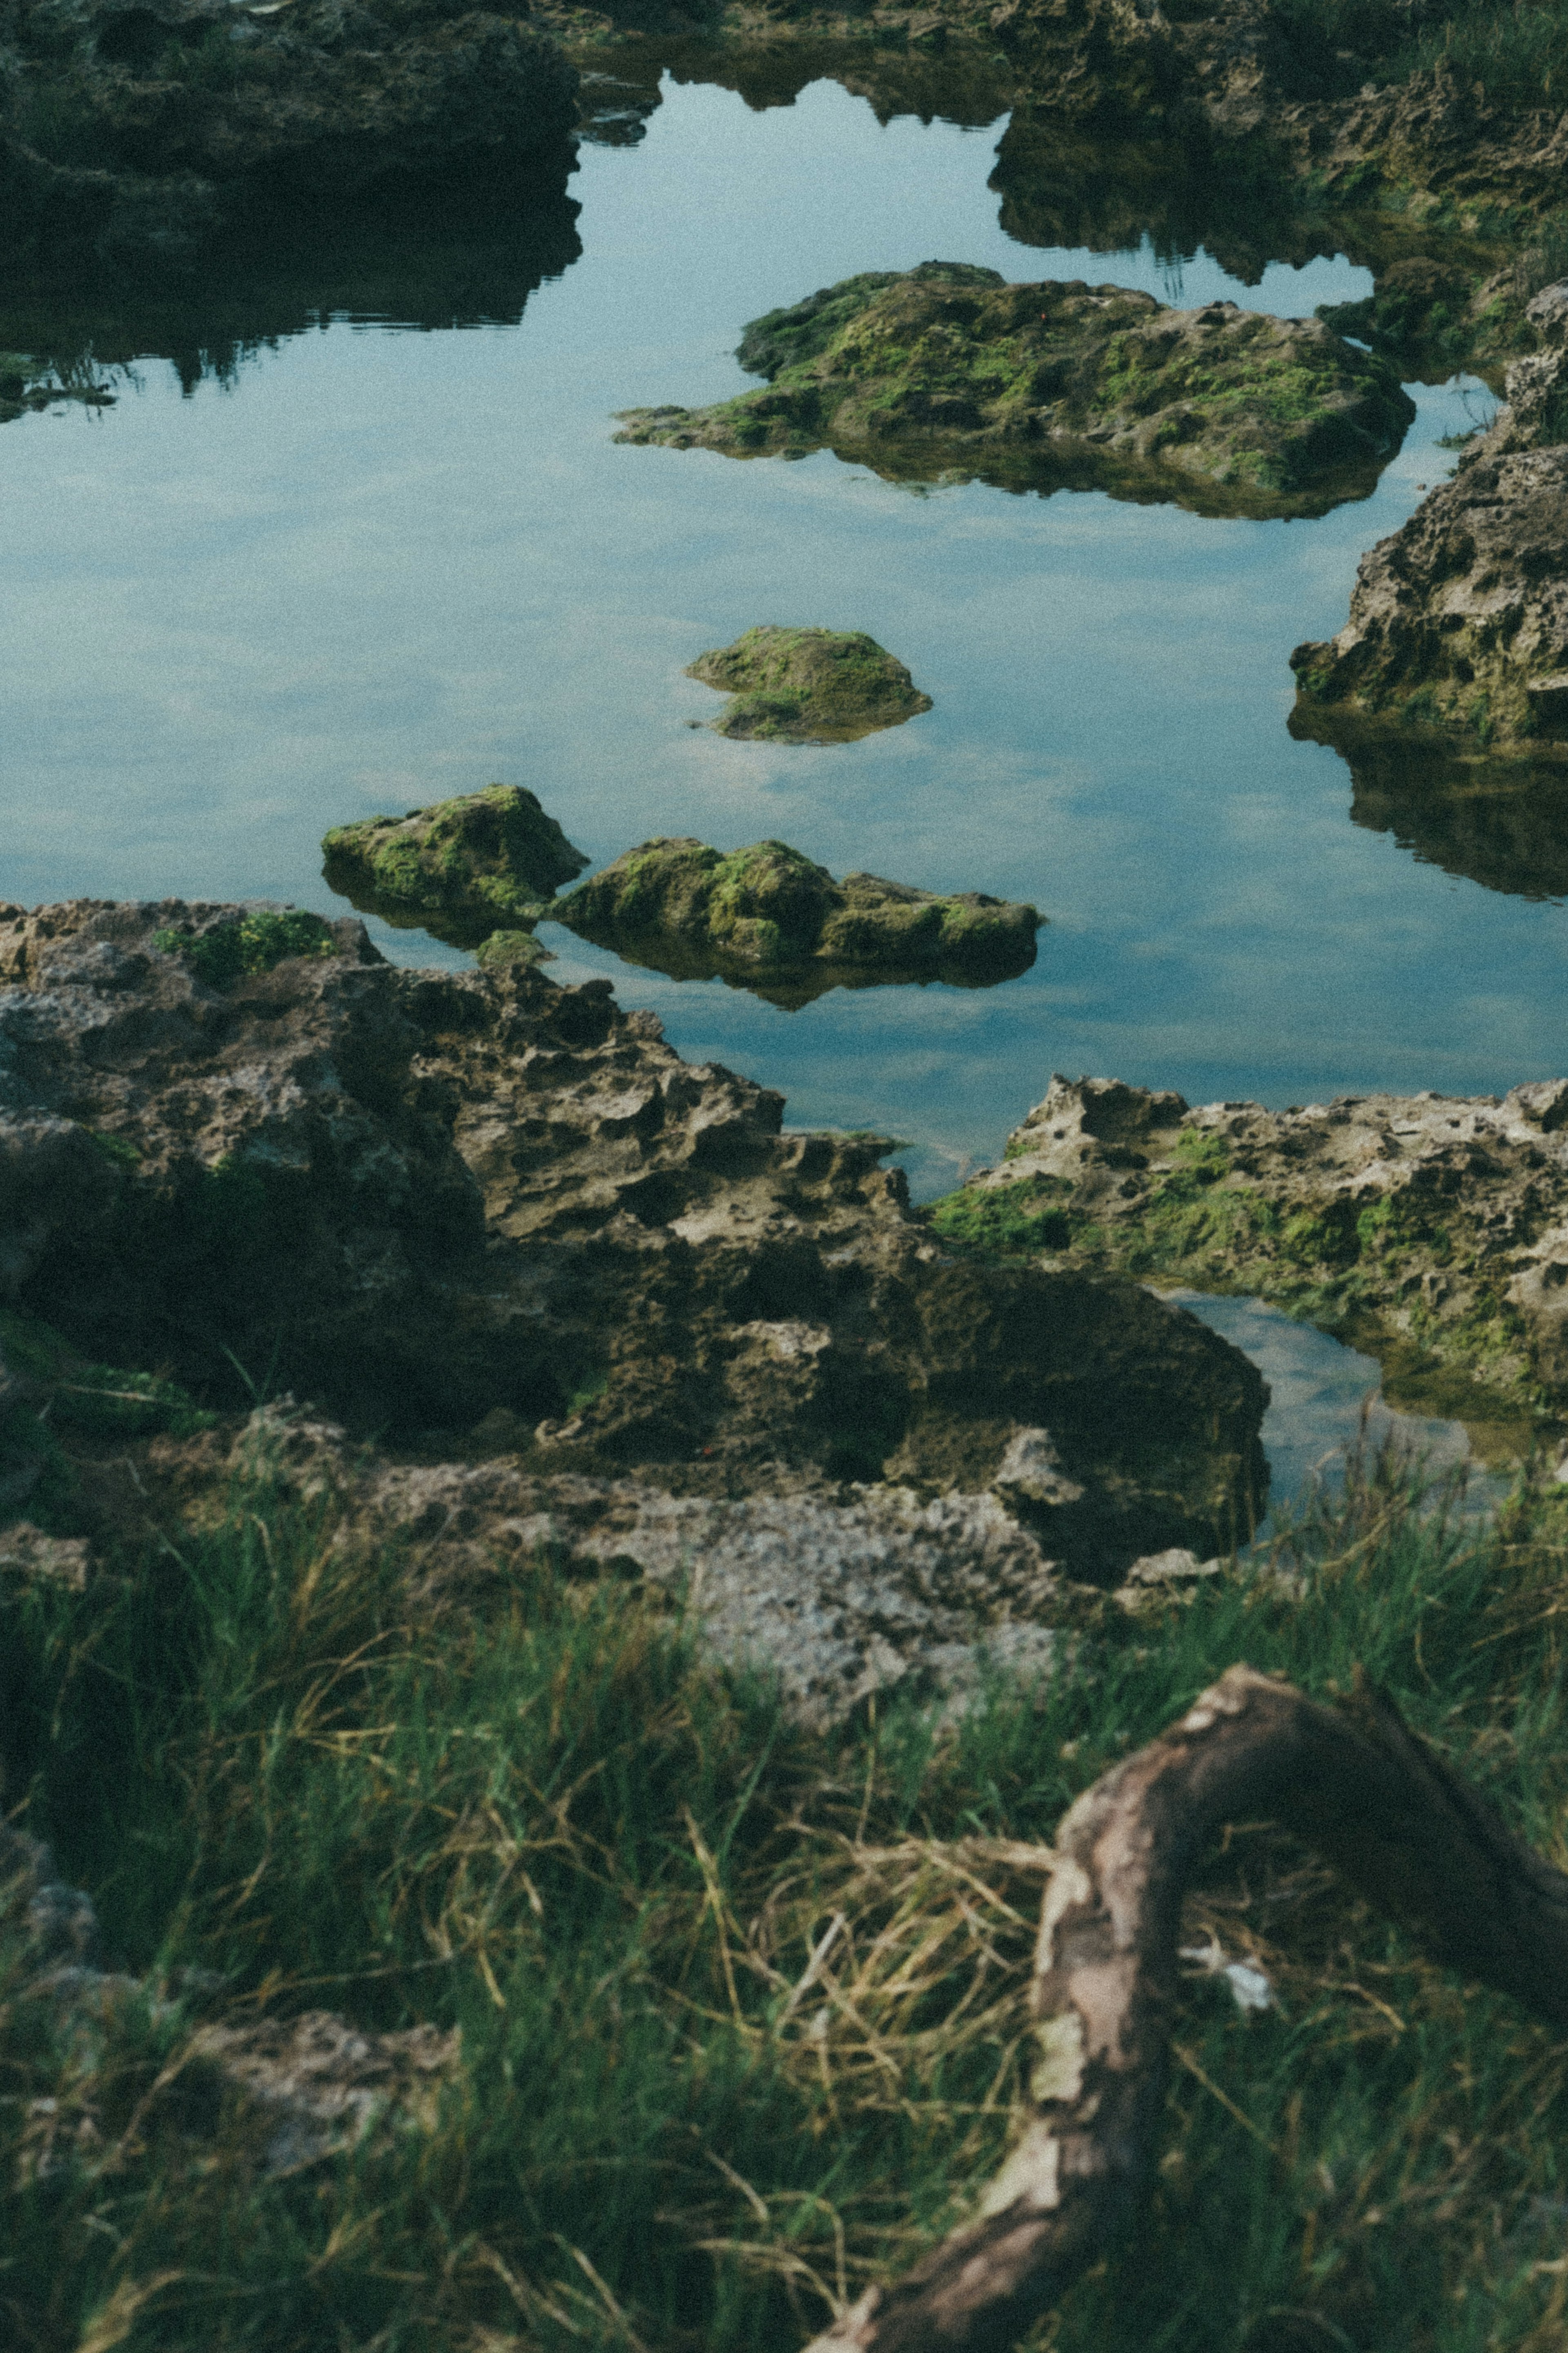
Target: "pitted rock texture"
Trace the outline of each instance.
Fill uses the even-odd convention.
[[[1057,1266],[1112,1267],[1156,1280],[1258,1293],[1377,1350],[1417,1393],[1424,1366],[1445,1370],[1459,1383],[1427,1409],[1503,1421],[1568,1415],[1568,1080],[1526,1082],[1503,1098],[1373,1095],[1276,1113],[1247,1103],[1189,1108],[1183,1099],[1105,1080],[1060,1078],[1009,1140],[1006,1158],[935,1208],[935,1229],[982,1250]]]
[[[1064,1561],[1103,1579],[1136,1556],[1183,1542],[1209,1552],[1245,1531],[1260,1493],[1261,1379],[1247,1361],[1190,1317],[1129,1282],[952,1261],[910,1212],[878,1138],[783,1134],[783,1099],[720,1067],[683,1064],[649,1016],[620,1013],[605,982],[565,989],[525,967],[459,975],[400,971],[383,962],[352,918],[333,927],[337,954],[289,959],[218,989],[153,940],[173,930],[186,943],[244,912],[231,908],[81,902],[0,914],[0,1273],[15,1312],[45,1319],[97,1364],[156,1366],[206,1405],[239,1402],[242,1378],[312,1397],[355,1425],[459,1452],[462,1435],[500,1413],[521,1425],[536,1465],[600,1477],[644,1466],[667,1492],[720,1496],[884,1478],[930,1495],[985,1490],[1019,1430],[1048,1429],[1080,1501],[1054,1517]]]
[[[1129,497],[1167,498],[1213,512],[1320,513],[1342,498],[1366,494],[1415,412],[1388,363],[1347,344],[1320,321],[1279,320],[1219,301],[1188,312],[1165,308],[1148,294],[1076,281],[1008,285],[994,270],[932,261],[907,273],[868,272],[751,322],[736,355],[772,386],[696,412],[674,407],[625,411],[621,440],[722,450],[731,455],[799,454],[822,446],[889,475],[968,478],[1043,489],[1079,476]]]
[[[1332,641],[1300,645],[1290,658],[1300,686],[1295,732],[1334,739],[1342,719],[1363,718],[1388,726],[1444,728],[1479,751],[1568,749],[1568,284],[1537,295],[1526,312],[1543,349],[1508,370],[1508,405],[1451,480],[1432,491],[1401,531],[1377,544],[1361,562],[1347,626]]]
[[[770,839],[725,853],[688,837],[654,839],[632,848],[568,894],[552,913],[569,927],[643,964],[681,976],[719,976],[784,1004],[800,1004],[833,987],[938,978],[958,985],[985,986],[1016,976],[1034,964],[1040,917],[1035,907],[976,892],[940,894],[858,871],[839,880],[786,843]]]
[[[186,260],[221,231],[310,199],[342,204],[395,178],[455,183],[487,173],[559,190],[571,165],[577,75],[552,42],[516,16],[444,7],[438,0],[296,0],[286,9],[215,0],[16,0],[0,21],[0,176],[13,259],[34,250],[51,263],[74,255],[150,263]]]

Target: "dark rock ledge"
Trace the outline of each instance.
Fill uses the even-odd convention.
[[[929,1651],[1037,1642],[1000,1630],[1059,1622],[1068,1583],[1116,1584],[1135,1560],[1176,1546],[1208,1556],[1247,1534],[1260,1494],[1263,1385],[1254,1366],[1189,1315],[1120,1278],[963,1261],[913,1217],[879,1138],[784,1133],[782,1098],[720,1067],[682,1063],[648,1015],[621,1012],[605,982],[563,988],[525,967],[458,975],[401,971],[381,961],[358,923],[234,907],[86,902],[0,914],[0,1241],[8,1382],[0,1401],[9,1508],[93,1542],[136,1486],[116,1470],[133,1430],[142,1493],[216,1472],[247,1389],[308,1396],[346,1430],[343,1478],[373,1482],[362,1507],[390,1529],[450,1526],[493,1546],[494,1524],[664,1579],[711,1556],[731,1652],[757,1645],[783,1669],[790,1610],[819,1637],[796,1642],[795,1698],[823,1714],[921,1663]]]

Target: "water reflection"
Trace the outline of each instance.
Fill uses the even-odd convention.
[[[233,246],[199,276],[158,282],[123,277],[76,280],[68,285],[7,279],[0,262],[0,354],[28,354],[26,384],[43,394],[58,383],[61,397],[109,396],[131,381],[136,360],[167,360],[187,397],[205,378],[231,385],[243,365],[280,343],[342,317],[420,331],[519,323],[531,294],[581,257],[577,203],[565,195],[533,189],[503,204],[476,192],[389,191],[372,207],[346,206],[281,240]],[[0,401],[0,418],[25,412],[22,403]]]
[[[1289,724],[1293,736],[1326,743],[1345,760],[1352,774],[1351,821],[1370,831],[1391,833],[1397,846],[1421,861],[1493,891],[1529,900],[1558,902],[1568,896],[1568,765],[1561,760],[1491,759],[1460,755],[1440,743],[1410,744],[1337,718],[1331,712],[1293,712]]]

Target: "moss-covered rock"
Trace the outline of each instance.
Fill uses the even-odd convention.
[[[529,789],[495,783],[476,793],[410,810],[403,818],[381,816],[331,829],[323,838],[326,880],[360,909],[438,931],[440,935],[471,946],[499,929],[533,923],[544,912],[558,887],[577,876],[588,862]]]
[[[623,441],[715,448],[734,456],[803,455],[822,446],[890,476],[979,478],[1016,489],[1091,481],[1124,497],[1166,498],[1212,512],[1307,513],[1367,492],[1415,412],[1389,362],[1351,346],[1320,321],[1279,320],[1218,301],[1188,312],[1164,308],[1145,293],[1076,281],[1009,284],[991,269],[931,261],[908,273],[866,272],[752,322],[737,352],[743,366],[770,379],[770,387],[699,410],[666,407],[623,412]]]
[[[241,918],[224,918],[211,923],[165,927],[153,934],[153,945],[163,954],[179,956],[207,986],[225,990],[243,978],[261,976],[289,958],[331,956],[339,953],[339,943],[327,922],[308,911],[261,907],[247,912]]]
[[[721,977],[786,1002],[798,1002],[837,985],[936,978],[980,986],[1015,976],[1033,964],[1040,916],[1033,907],[976,893],[937,894],[858,872],[840,881],[786,844],[771,839],[725,854],[692,838],[655,838],[629,850],[564,898],[553,911],[558,921],[635,960],[682,977]]]
[[[865,633],[762,625],[746,631],[731,646],[703,653],[685,673],[729,693],[731,699],[711,725],[726,737],[818,744],[846,742],[901,723],[931,708],[931,698],[916,689],[907,668]]]

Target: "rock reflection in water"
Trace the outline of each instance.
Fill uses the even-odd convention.
[[[1302,711],[1291,714],[1289,732],[1299,739],[1321,741],[1339,753],[1352,771],[1351,822],[1370,831],[1391,833],[1399,848],[1456,877],[1473,881],[1489,890],[1534,901],[1554,902],[1568,897],[1568,762],[1460,757],[1439,741],[1411,744],[1365,727],[1332,727],[1325,713]]]
[[[0,353],[27,353],[28,385],[60,385],[59,397],[110,397],[138,359],[168,359],[188,396],[205,377],[231,383],[245,362],[283,340],[343,317],[425,331],[520,322],[530,294],[581,258],[575,200],[534,189],[524,206],[503,206],[476,192],[388,191],[373,206],[344,206],[310,232],[268,243],[236,244],[199,277],[149,282],[124,276],[77,282],[69,288],[0,274]],[[0,405],[0,421],[26,410],[18,401]]]

